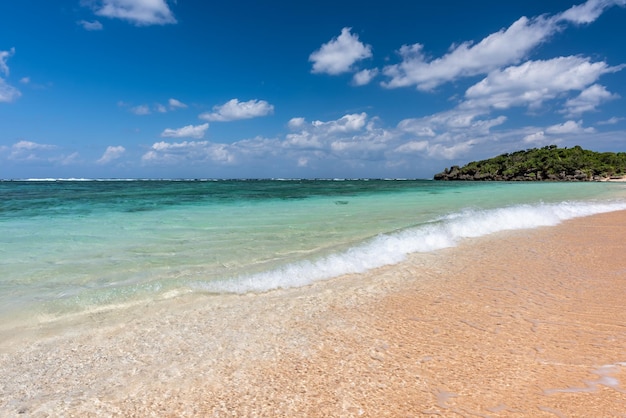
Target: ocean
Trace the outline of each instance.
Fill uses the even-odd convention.
[[[55,322],[95,312],[115,310],[153,300],[173,299],[191,293],[200,295],[239,294],[266,292],[281,288],[297,287],[402,262],[410,253],[435,251],[457,245],[465,240],[503,231],[551,226],[572,218],[626,209],[626,183],[540,183],[439,182],[420,180],[119,180],[52,180],[0,181],[0,332],[12,333],[25,327]]]

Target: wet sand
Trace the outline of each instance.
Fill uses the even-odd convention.
[[[461,246],[428,254],[416,254],[404,263],[305,287],[244,296],[196,295],[155,302],[116,313],[95,313],[62,331],[41,327],[3,344],[0,359],[0,416],[249,416],[374,417],[419,416],[470,417],[626,417],[626,211],[572,220],[556,227],[504,233],[464,242]]]

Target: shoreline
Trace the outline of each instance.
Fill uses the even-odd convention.
[[[622,176],[620,177],[613,177],[607,178],[600,181],[611,182],[626,182],[626,176]]]
[[[620,416],[626,409],[626,317],[622,304],[626,289],[626,243],[626,210],[571,220],[554,227],[500,233],[463,242],[460,246],[431,253],[413,254],[403,263],[298,288],[245,295],[192,295],[172,300],[158,301],[122,312],[123,317],[95,313],[88,324],[66,333],[45,339],[0,356],[0,372],[6,379],[0,386],[0,414],[50,415],[173,416],[435,416]]]

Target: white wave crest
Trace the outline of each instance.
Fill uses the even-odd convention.
[[[620,210],[626,210],[626,201],[618,201],[609,203],[565,202],[555,204],[521,205],[488,210],[466,210],[445,216],[430,223],[390,234],[382,234],[360,245],[315,261],[302,261],[269,271],[226,280],[196,283],[198,289],[214,293],[235,293],[262,292],[280,288],[286,288],[304,286],[316,281],[328,279],[351,273],[360,273],[383,266],[398,263],[404,260],[408,254],[418,252],[428,252],[455,246],[461,239],[479,237],[506,230],[530,229],[545,226],[553,226],[569,219]]]

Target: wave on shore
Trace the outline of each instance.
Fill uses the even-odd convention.
[[[388,234],[382,234],[362,244],[351,248],[343,252],[327,256],[314,261],[304,261],[290,264],[274,270],[225,280],[206,282],[196,282],[194,288],[211,293],[234,293],[263,292],[275,289],[304,286],[320,280],[324,280],[347,274],[360,273],[376,268],[401,262],[411,253],[423,253],[455,246],[463,239],[479,237],[503,231],[529,229],[546,226],[553,226],[570,219],[626,209],[626,201],[616,201],[609,203],[577,202],[565,202],[554,204],[522,205],[486,210],[475,210],[469,209],[444,216],[431,222]]]

